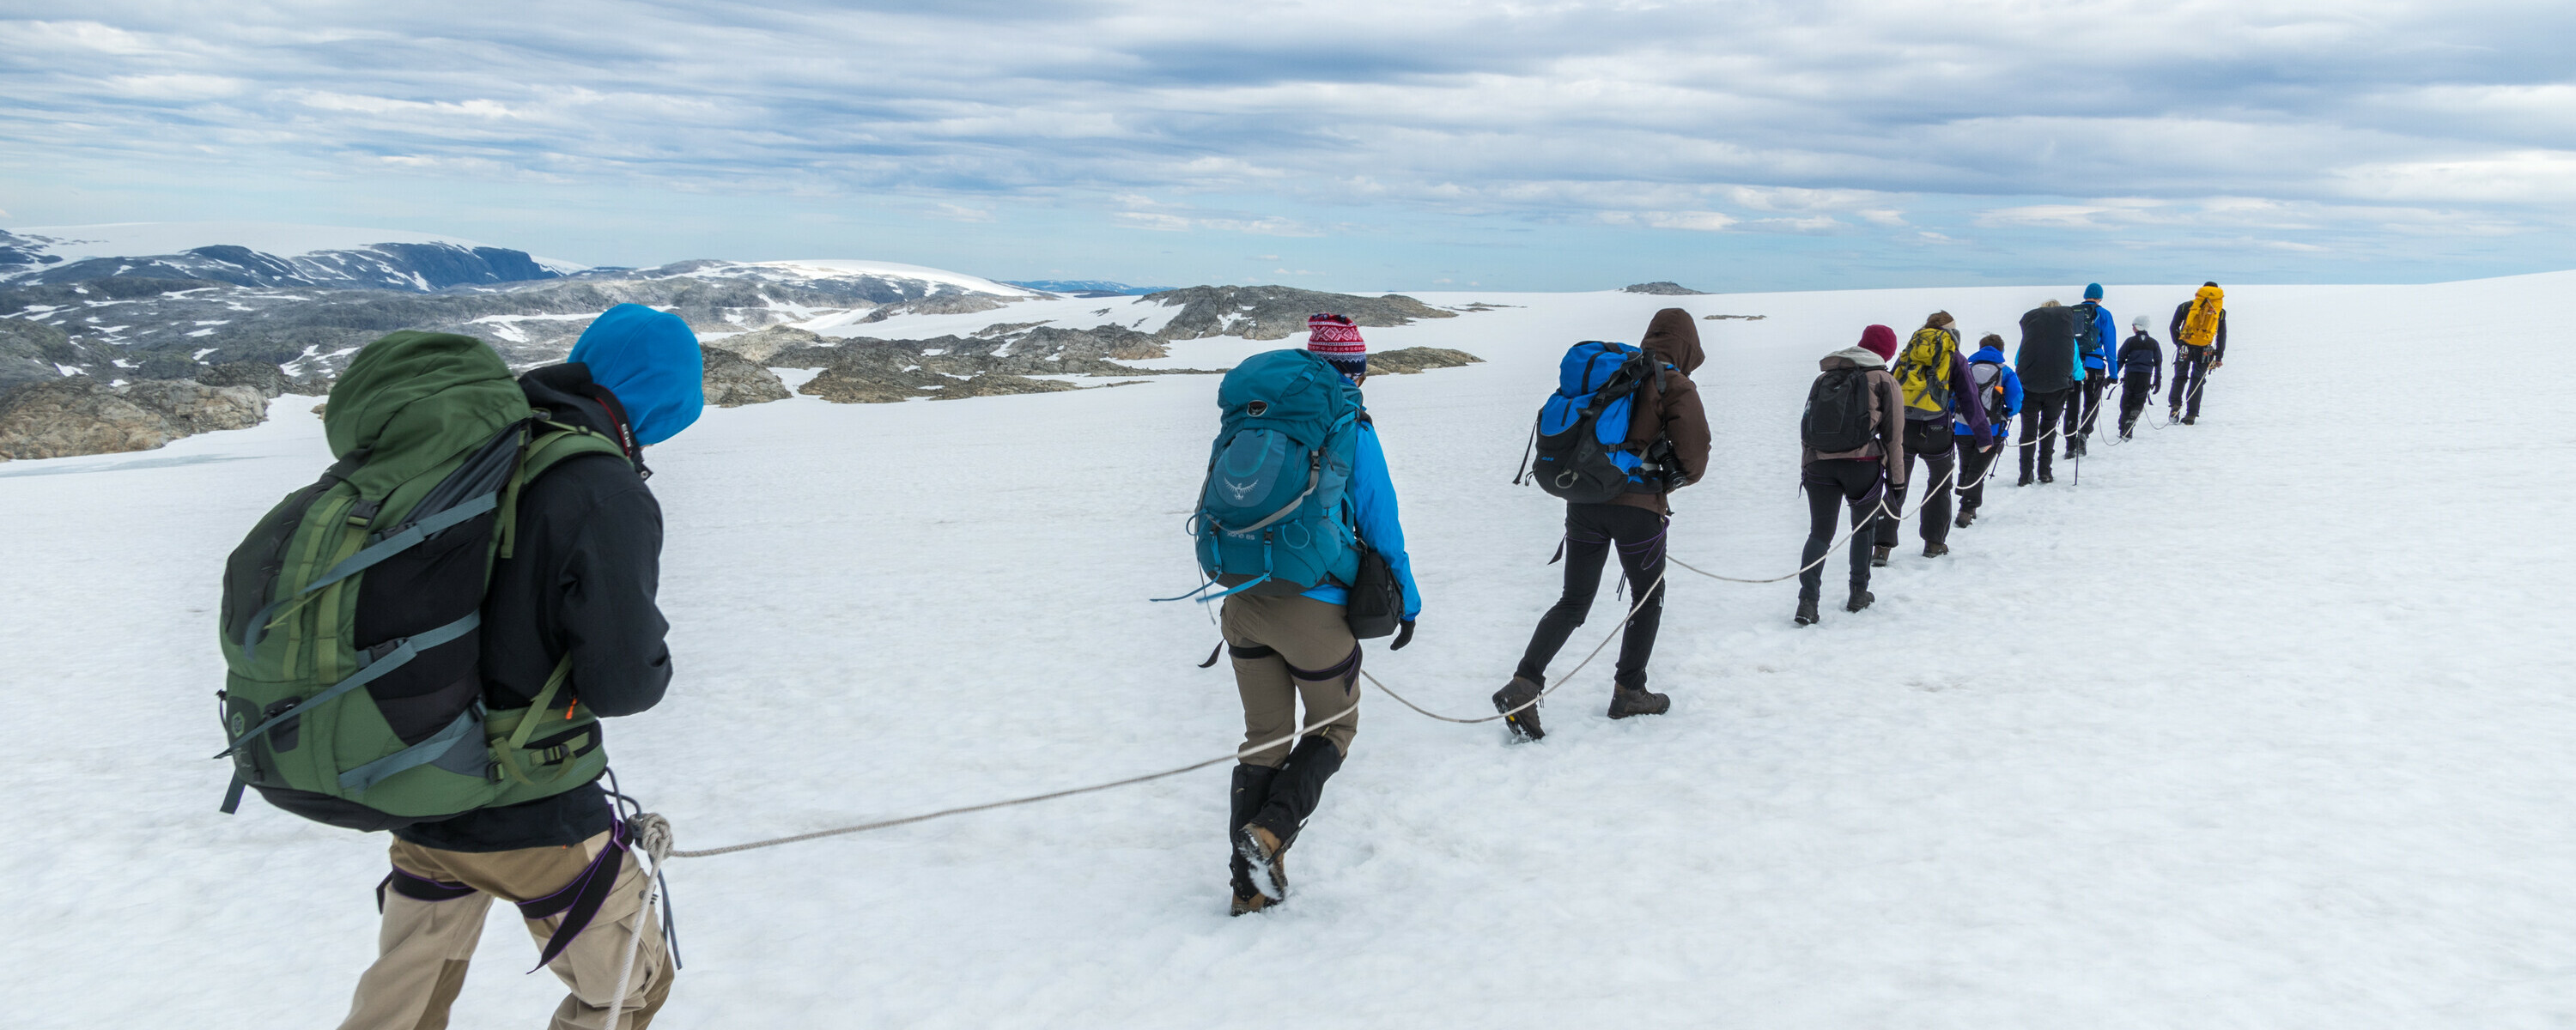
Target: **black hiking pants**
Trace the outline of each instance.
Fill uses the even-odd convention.
[[[1807,464],[1800,479],[1809,501],[1812,527],[1803,550],[1799,580],[1801,602],[1820,599],[1824,560],[1835,536],[1840,512],[1847,506],[1851,524],[1856,527],[1849,544],[1849,580],[1852,591],[1866,590],[1870,577],[1870,561],[1874,535],[1869,522],[1875,517],[1883,494],[1884,464],[1878,459],[1821,459]]]
[[[2202,383],[2207,370],[2211,348],[2206,346],[2178,345],[2176,363],[2168,402],[2169,408],[2179,408],[2189,402],[2184,416],[2196,418],[2201,405]]]
[[[2152,370],[2131,370],[2124,376],[2122,387],[2119,434],[2124,439],[2130,435],[2143,410],[2155,393]]]
[[[1651,586],[1643,600],[1624,628],[1614,679],[1617,685],[1642,688],[1647,680],[1646,667],[1654,647],[1663,604],[1667,517],[1646,509],[1624,504],[1568,504],[1562,548],[1564,584],[1560,600],[1543,615],[1515,674],[1534,683],[1545,684],[1545,670],[1575,629],[1583,625],[1596,596],[1607,556],[1615,544],[1630,596]]]
[[[2088,437],[2098,423],[2101,404],[2110,382],[2108,371],[2086,370],[2087,378],[2070,389],[2064,417],[2064,441],[2067,448],[2081,450],[2081,438]]]
[[[1979,450],[1971,437],[1960,441],[1956,444],[1959,455],[1958,483],[1956,489],[1959,510],[1964,513],[1976,511],[1982,503],[1988,471],[2000,455],[2000,446],[1992,450]]]
[[[1952,485],[1950,481],[1960,446],[1949,418],[1924,421],[1908,420],[1904,439],[1909,469],[1908,484],[1889,487],[1887,504],[1890,510],[1902,513],[1911,483],[1934,492],[1927,494],[1920,513],[1919,536],[1926,543],[1944,543],[1951,527]],[[1899,541],[1901,525],[1898,519],[1882,516],[1876,525],[1874,536],[1877,546],[1894,547]],[[1912,471],[1912,465],[1919,457],[1924,468],[1918,473]],[[1974,449],[1972,440],[1963,449]]]
[[[2045,436],[2059,425],[2074,389],[2072,387],[2044,393],[2026,392],[2021,417],[2020,474],[2026,480],[2033,476],[2035,460],[2037,472],[2044,474],[2051,472],[2051,459],[2056,449]]]

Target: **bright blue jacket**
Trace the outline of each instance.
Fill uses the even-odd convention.
[[[1988,412],[1988,419],[1992,427],[1992,438],[1999,443],[2007,439],[2010,433],[2013,416],[2019,413],[2024,403],[2024,391],[2017,374],[1998,345],[1985,345],[1968,359],[1972,366],[1978,363],[1993,364],[1999,368],[2004,388],[2004,410],[2000,414]],[[1954,436],[1969,436],[1974,435],[1965,424],[1954,424]]]
[[[2093,373],[2102,373],[2112,366],[2113,355],[2122,339],[2116,318],[2097,301],[2092,301],[2094,335],[2097,342],[2092,350],[2079,349],[2082,367]]]
[[[1417,619],[1422,603],[1410,566],[1399,516],[1398,500],[1381,446],[1370,423],[1361,422],[1357,439],[1355,464],[1344,503],[1351,509],[1360,539],[1383,556],[1404,592],[1404,620]],[[1306,591],[1303,596],[1336,605],[1348,604],[1347,592],[1343,586],[1327,584]]]

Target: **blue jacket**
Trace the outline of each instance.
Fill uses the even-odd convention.
[[[1411,571],[1399,517],[1398,500],[1384,455],[1371,423],[1362,422],[1356,444],[1356,458],[1345,501],[1351,508],[1360,539],[1383,556],[1402,587],[1405,599],[1403,619],[1410,621],[1418,617],[1422,600]],[[1347,590],[1342,586],[1328,584],[1306,591],[1303,596],[1336,605],[1348,604]]]
[[[1968,359],[1972,366],[1979,363],[1996,365],[1999,369],[2004,389],[2004,409],[2001,413],[1987,412],[1988,419],[1992,427],[1993,439],[1998,442],[2004,441],[2010,434],[2012,417],[2021,411],[2024,401],[2024,392],[2019,377],[1999,346],[1986,345]],[[1972,436],[1971,429],[1963,424],[1954,424],[1954,436]],[[1970,386],[1974,385],[1971,377]]]
[[[2091,372],[2100,373],[2112,367],[2114,354],[2122,338],[2116,318],[2096,301],[2088,301],[2078,307],[2089,305],[2093,310],[2093,326],[2096,343],[2092,350],[2079,350],[2082,367]]]

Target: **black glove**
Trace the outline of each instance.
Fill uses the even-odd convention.
[[[1400,622],[1399,631],[1389,646],[1390,650],[1401,650],[1409,643],[1412,638],[1415,628],[1415,620],[1407,619]]]

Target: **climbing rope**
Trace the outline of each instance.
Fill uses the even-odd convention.
[[[658,822],[663,851],[654,855],[657,871],[661,859],[712,857],[931,821],[961,815],[1016,807],[1146,783],[1245,758],[1314,733],[1358,709],[1360,696],[1354,684],[1352,703],[1341,711],[1277,739],[1236,749],[1227,754],[1168,769],[1106,782],[887,819],[871,821],[714,848],[687,850],[670,848],[668,824],[657,816],[644,816]],[[1660,574],[1649,587],[1634,594],[1639,599],[1583,660],[1528,702],[1490,716],[1454,717],[1429,711],[1397,693],[1363,668],[1358,676],[1407,708],[1427,718],[1468,726],[1501,720],[1536,706],[1595,660],[1623,632],[1669,577]],[[1900,512],[1890,510],[1883,495],[1872,515],[1847,529],[1830,543],[1821,557],[1785,575],[1766,579],[1738,578],[1709,573],[1666,555],[1667,562],[1708,578],[1737,583],[1766,584],[1791,579],[1820,564],[1861,529],[1874,526],[1879,515],[1900,519],[1915,515],[1956,478],[1956,464],[1918,503]],[[2052,427],[2036,440],[2008,446],[2045,445],[2064,434],[2062,427]],[[2000,452],[1984,473],[1961,489],[1979,486],[2001,467]],[[647,893],[648,910],[657,893]]]
[[[660,896],[660,873],[664,861],[672,853],[673,833],[667,818],[653,813],[641,813],[628,817],[632,849],[650,859],[649,863],[642,871],[643,895],[634,927],[629,935],[614,992],[610,1000],[610,1016],[606,1030],[619,1030],[626,1022],[625,1003],[642,940],[651,924]]]

